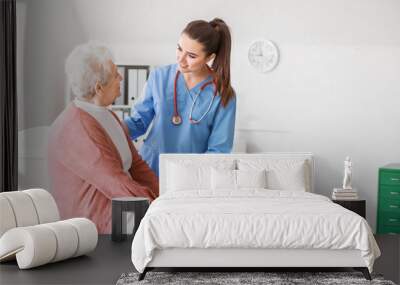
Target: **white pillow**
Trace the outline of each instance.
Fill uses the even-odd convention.
[[[214,167],[211,171],[211,186],[212,190],[216,191],[227,190],[238,190],[242,188],[266,188],[266,172],[264,169],[260,170],[252,170],[248,171],[244,170],[215,169]]]
[[[265,169],[267,172],[267,189],[282,190],[305,191],[311,191],[310,183],[308,178],[310,174],[307,166],[308,160],[290,159],[256,159],[251,158],[247,159],[240,159],[237,161],[239,170],[260,170]]]
[[[236,170],[224,169],[218,169],[212,168],[211,173],[211,189],[214,190],[235,190],[236,188]]]
[[[270,169],[267,173],[268,187],[269,189],[280,190],[306,191],[306,185],[304,172],[303,165],[298,165],[297,167],[284,169]]]
[[[267,172],[264,168],[260,170],[236,170],[237,180],[236,178],[237,184],[237,188],[267,188]]]
[[[202,189],[207,188],[207,184],[210,179],[207,179],[207,168],[201,167],[186,166],[182,164],[170,163],[168,167],[167,189],[171,191],[181,191],[193,189]]]
[[[171,191],[200,190],[211,190],[211,168],[222,169],[234,169],[235,165],[235,160],[215,160],[215,161],[206,159],[200,160],[193,160],[184,159],[178,160],[168,161],[166,165],[167,170],[166,185],[167,191]]]

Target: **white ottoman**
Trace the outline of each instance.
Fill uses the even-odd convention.
[[[77,218],[61,221],[59,221],[59,214],[57,206],[52,196],[46,190],[40,189],[30,189],[30,190],[0,193],[0,262],[12,259],[16,259],[20,269],[27,269],[45,264],[83,255],[95,249],[98,239],[98,233],[95,224],[86,218]]]

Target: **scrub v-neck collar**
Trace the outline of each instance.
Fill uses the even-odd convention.
[[[202,85],[208,81],[209,81],[213,78],[211,77],[213,76],[209,75],[204,79],[198,83],[193,87],[190,90],[187,85],[184,77],[182,73],[180,71],[179,80],[180,78],[183,82],[185,91],[187,92],[192,100],[194,100],[193,95],[198,95],[199,90]]]

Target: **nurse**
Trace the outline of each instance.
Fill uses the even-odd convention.
[[[190,22],[182,32],[178,42],[176,51],[177,63],[158,68],[150,73],[144,92],[143,99],[133,107],[131,115],[124,121],[133,140],[145,134],[152,122],[153,125],[139,152],[142,157],[158,176],[159,153],[229,153],[232,148],[234,135],[236,104],[235,93],[231,85],[230,76],[231,35],[228,27],[223,20],[216,18],[209,22],[200,20]]]

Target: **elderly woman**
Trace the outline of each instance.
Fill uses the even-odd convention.
[[[106,47],[90,43],[76,47],[66,60],[66,73],[76,99],[61,113],[52,126],[49,139],[49,169],[52,191],[59,207],[62,218],[68,218],[82,216],[91,219],[97,226],[99,233],[110,233],[111,225],[111,199],[115,197],[130,196],[148,197],[151,201],[158,196],[158,179],[146,163],[141,159],[128,136],[127,132],[115,114],[107,108],[120,94],[120,84],[121,78],[110,52]]]

